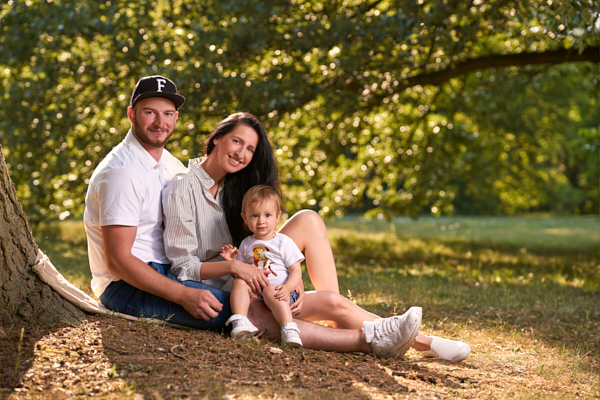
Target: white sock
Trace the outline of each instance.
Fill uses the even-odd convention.
[[[463,342],[446,339],[434,336],[429,349],[421,352],[424,355],[434,357],[453,362],[458,362],[463,360],[470,354],[471,350],[470,346]]]
[[[366,343],[370,343],[373,341],[374,337],[374,323],[369,321],[364,321],[363,324],[363,331]]]

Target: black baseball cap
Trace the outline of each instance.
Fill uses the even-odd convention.
[[[140,100],[152,97],[160,97],[168,99],[172,101],[178,110],[185,102],[185,97],[177,93],[177,89],[175,84],[167,78],[159,75],[155,75],[153,76],[144,77],[139,80],[134,88],[131,100],[131,108]]]

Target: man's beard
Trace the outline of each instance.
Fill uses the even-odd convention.
[[[137,119],[133,121],[134,129],[134,133],[137,139],[141,142],[147,145],[158,148],[164,148],[168,141],[172,135],[173,131],[171,131],[163,142],[157,142],[150,140],[146,131],[138,124]]]

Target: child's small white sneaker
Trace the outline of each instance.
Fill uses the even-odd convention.
[[[232,324],[233,328],[231,332],[231,337],[240,339],[248,336],[252,336],[260,330],[244,315],[238,314],[234,314],[226,321],[225,326]]]
[[[295,322],[287,322],[281,329],[281,339],[282,343],[286,344],[291,347],[299,347],[303,346],[300,336],[300,330]]]
[[[463,342],[440,338],[433,335],[433,339],[430,345],[430,349],[425,351],[420,351],[420,354],[426,357],[431,357],[444,360],[455,363],[460,362],[468,357],[471,351],[471,349],[469,345]]]

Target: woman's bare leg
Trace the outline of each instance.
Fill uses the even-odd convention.
[[[363,329],[363,321],[373,321],[380,318],[380,317],[365,310],[358,306],[348,299],[337,293],[330,291],[312,291],[306,293],[301,313],[296,317],[309,322],[315,321],[330,320],[337,322],[341,328],[350,329]]]
[[[309,210],[302,210],[294,215],[283,225],[279,231],[291,238],[305,255],[307,270],[312,283],[316,290],[327,290],[339,293],[339,288],[335,264],[325,225],[322,219],[316,212]]]
[[[430,349],[430,345],[433,339],[432,337],[426,336],[422,334],[418,334],[414,343],[412,346],[415,349],[419,351],[425,351]]]
[[[362,329],[364,320],[372,322],[380,318],[378,315],[368,312],[341,295],[334,292],[326,291],[312,291],[306,293],[306,297],[304,301],[301,313],[296,317],[306,321],[311,321],[331,320],[337,322],[341,328],[350,329]],[[419,333],[412,347],[419,351],[429,350],[432,338]]]

